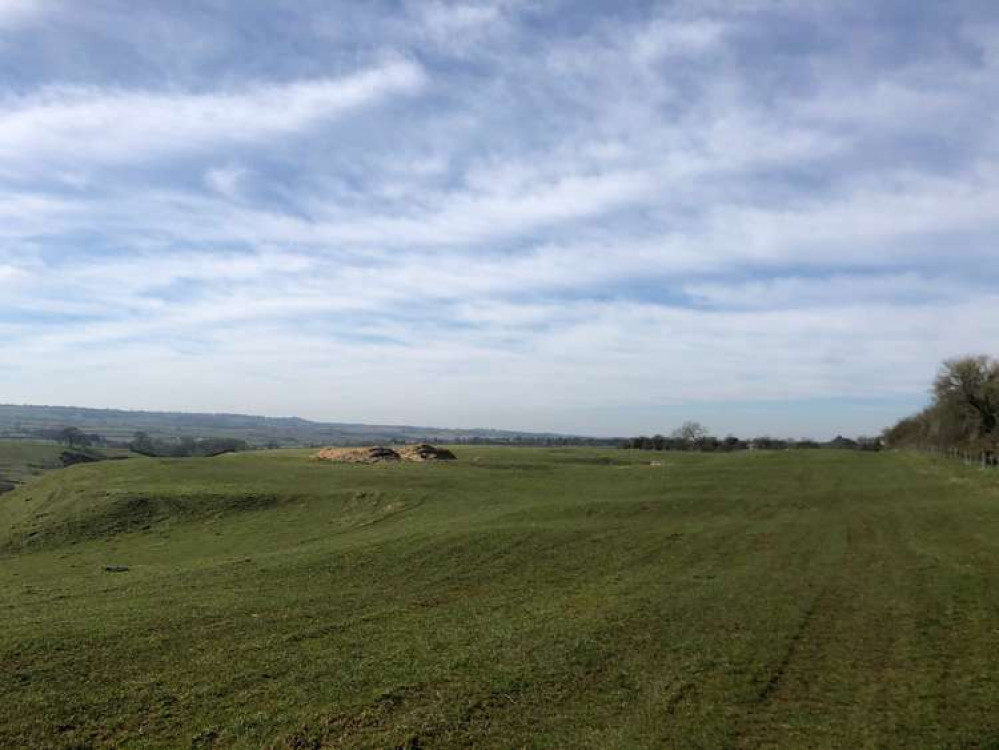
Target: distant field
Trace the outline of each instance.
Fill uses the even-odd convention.
[[[259,446],[275,443],[286,447],[393,442],[460,442],[476,439],[497,442],[523,439],[542,440],[561,436],[486,429],[451,429],[420,426],[380,425],[317,422],[296,418],[276,418],[233,414],[133,411],[73,407],[0,404],[0,438],[17,439],[51,437],[51,433],[67,427],[75,427],[86,433],[97,433],[107,441],[123,444],[132,441],[136,432],[144,432],[155,439],[200,438],[237,438]]]
[[[0,495],[9,490],[11,485],[20,485],[53,470],[62,468],[63,464],[60,457],[67,448],[53,441],[0,440]],[[129,451],[122,449],[105,449],[92,452],[96,455],[111,457],[119,457],[129,455]]]
[[[59,457],[65,448],[52,441],[0,441],[0,494],[10,484],[20,484],[51,470],[62,466]]]
[[[457,464],[339,465],[310,462],[307,452],[285,451],[178,460],[135,459],[56,471],[0,499],[0,747],[275,747],[559,747],[570,748],[767,747],[999,747],[999,484],[994,474],[913,455],[821,451],[653,456],[629,451],[573,449],[457,448]]]

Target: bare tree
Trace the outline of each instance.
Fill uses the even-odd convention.
[[[902,420],[884,432],[885,441],[894,447],[913,446],[927,448],[958,448],[988,451],[994,450],[999,439],[999,362],[989,356],[979,355],[945,361],[932,387],[933,402],[918,414]]]
[[[955,417],[965,422],[964,428],[976,438],[984,438],[995,433],[999,418],[999,362],[987,356],[982,355],[946,361],[934,384],[934,394],[938,405],[949,408]]]
[[[694,421],[686,421],[681,426],[672,433],[672,437],[683,440],[692,444],[702,440],[710,435],[708,431],[701,423]]]

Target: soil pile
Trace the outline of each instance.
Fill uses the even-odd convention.
[[[417,444],[400,448],[400,454],[404,460],[415,461],[455,460],[456,456],[448,449],[440,448],[427,444]]]
[[[369,464],[385,462],[397,462],[401,460],[400,454],[391,448],[378,446],[363,448],[324,448],[315,455],[318,460],[343,463],[354,463]]]
[[[398,451],[382,446],[350,448],[324,448],[315,455],[317,459],[330,462],[372,464],[376,463],[405,461],[418,462],[449,460],[455,460],[456,456],[449,450],[426,444],[420,444],[401,447]]]

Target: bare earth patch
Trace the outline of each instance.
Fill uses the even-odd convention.
[[[381,446],[349,448],[340,448],[330,447],[320,450],[314,457],[318,460],[341,463],[353,463],[368,464],[405,461],[418,462],[446,460],[453,460],[457,457],[449,450],[432,446],[428,444],[402,446],[398,450]]]
[[[456,460],[455,454],[449,450],[444,448],[440,448],[427,444],[419,444],[415,445],[408,445],[400,448],[399,453],[404,460],[411,461],[425,461]]]

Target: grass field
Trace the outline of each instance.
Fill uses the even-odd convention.
[[[279,747],[656,747],[999,748],[999,486],[993,474],[913,455],[811,451],[722,455],[658,454],[662,467],[649,467],[650,454],[574,449],[466,448],[455,465],[323,465],[294,450],[185,460],[138,459],[75,467],[48,475],[0,499],[0,747]]]
[[[63,464],[60,457],[67,448],[53,441],[33,440],[0,440],[0,494],[37,478],[52,470],[62,468]],[[114,457],[126,457],[132,455],[127,449],[111,448],[107,449],[87,451],[97,456]]]
[[[0,481],[5,487],[9,484],[21,484],[50,470],[61,467],[60,454],[66,449],[54,442],[46,441],[0,441]]]

